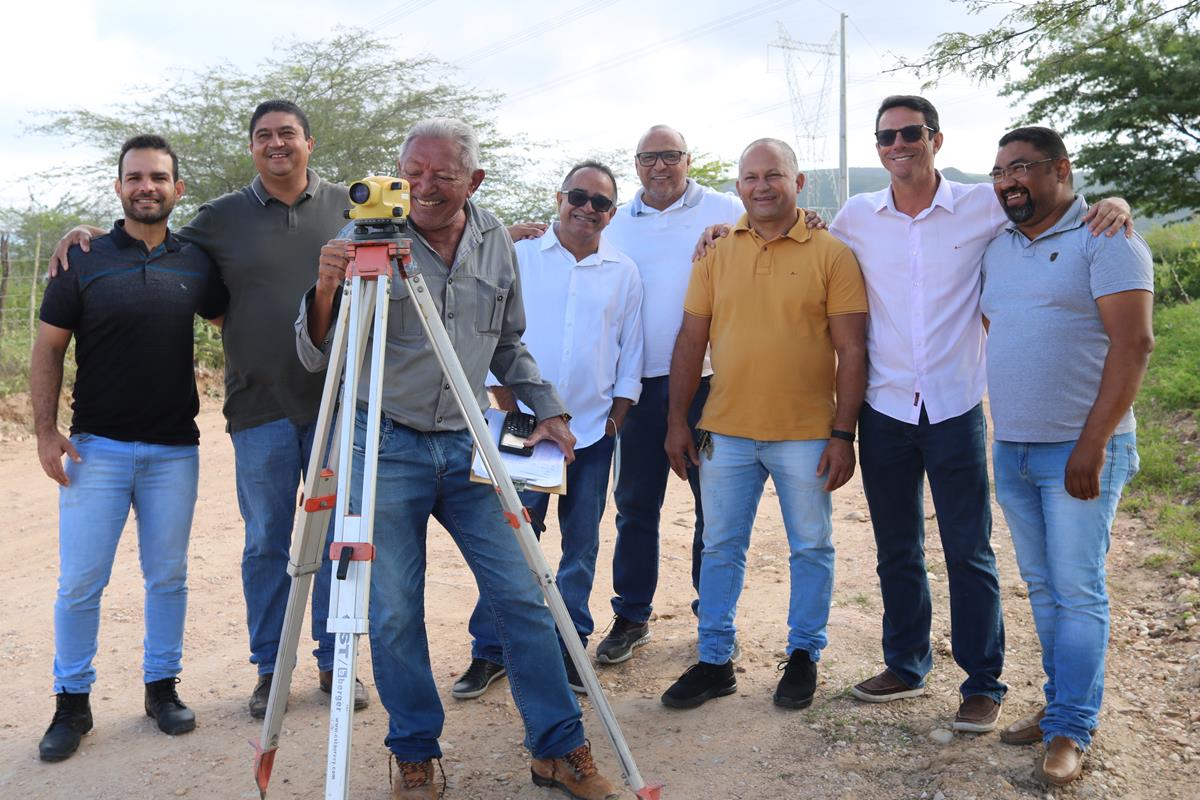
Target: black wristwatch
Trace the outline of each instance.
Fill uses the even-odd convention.
[[[843,440],[852,443],[855,441],[855,435],[853,432],[835,429],[832,429],[829,437]]]

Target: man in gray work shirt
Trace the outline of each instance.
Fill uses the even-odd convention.
[[[439,798],[432,760],[442,757],[438,742],[445,718],[430,665],[424,618],[424,584],[427,526],[431,515],[447,529],[474,572],[483,604],[491,610],[515,702],[524,722],[535,784],[562,788],[575,798],[602,800],[617,797],[615,786],[597,772],[584,736],[579,707],[568,684],[551,617],[490,486],[468,482],[473,445],[463,417],[407,296],[407,284],[393,283],[389,313],[375,501],[374,540],[379,555],[372,568],[369,618],[376,686],[390,721],[385,743],[397,761],[392,798]],[[514,248],[500,221],[468,200],[485,176],[479,165],[479,143],[471,128],[458,120],[432,119],[416,123],[406,138],[399,157],[400,176],[410,182],[412,258],[420,269],[481,408],[487,404],[485,385],[488,369],[536,413],[539,422],[529,442],[552,439],[571,461],[574,443],[558,393],[544,381],[521,339],[525,326]],[[295,325],[300,359],[314,372],[326,367],[334,317],[345,276],[347,241],[339,238],[322,248],[317,284],[305,299]],[[350,503],[352,514],[360,505],[367,410],[358,405]],[[364,373],[357,394],[365,399],[371,379]]]
[[[311,284],[311,265],[322,245],[341,228],[348,203],[346,187],[321,180],[307,165],[314,143],[305,113],[292,102],[271,99],[258,105],[249,121],[250,151],[258,174],[248,186],[202,205],[196,216],[177,236],[200,246],[216,264],[230,295],[223,333],[226,378],[224,412],[235,453],[237,494],[246,534],[241,568],[251,655],[259,676],[248,705],[252,717],[261,718],[265,714],[291,580],[287,571],[297,491],[308,460],[324,377],[305,370],[296,358],[291,326],[297,303]],[[312,628],[321,689],[331,690],[334,639],[327,632],[330,567],[327,558],[317,574],[312,593]],[[51,274],[65,259],[66,248],[77,242],[86,250],[88,236],[104,233],[99,229],[80,228],[65,236],[51,261]],[[369,697],[361,683],[355,690],[355,708],[365,708]]]

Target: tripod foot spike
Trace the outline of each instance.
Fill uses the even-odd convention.
[[[662,794],[663,784],[658,783],[644,785],[644,787],[636,792],[636,796],[642,800],[661,800]]]
[[[272,770],[277,748],[271,748],[264,751],[258,743],[250,742],[256,751],[255,762],[255,779],[260,792],[260,799],[265,800],[267,788]]]

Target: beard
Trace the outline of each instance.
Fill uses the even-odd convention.
[[[1030,197],[1026,196],[1025,202],[1021,205],[1017,206],[1004,205],[1004,211],[1007,217],[1013,222],[1017,224],[1023,223],[1030,219],[1035,213],[1035,207]]]
[[[161,199],[157,207],[143,210],[138,208],[136,200],[141,198],[128,199],[122,198],[122,204],[125,217],[139,223],[151,225],[156,224],[166,219],[172,211],[174,206],[173,199]]]

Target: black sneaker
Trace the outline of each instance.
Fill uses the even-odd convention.
[[[632,657],[633,649],[647,643],[651,638],[649,626],[646,622],[638,623],[616,614],[611,630],[597,648],[596,659],[601,664],[617,664],[628,660]]]
[[[39,743],[39,753],[41,760],[53,762],[64,760],[70,756],[78,749],[82,736],[92,729],[93,723],[88,693],[77,693],[59,692],[56,696],[56,711],[48,728]]]
[[[587,694],[586,689],[580,677],[577,669],[569,654],[564,652],[563,655],[564,665],[566,672],[568,685],[576,694]]]
[[[691,667],[662,695],[661,702],[668,707],[686,709],[698,707],[708,700],[735,693],[737,689],[736,679],[731,661],[718,666],[701,661]]]
[[[473,658],[470,665],[457,682],[453,685],[451,695],[457,699],[472,699],[483,695],[491,684],[505,676],[506,670],[504,666],[481,658]]]
[[[796,649],[786,661],[779,662],[778,669],[784,672],[776,689],[773,700],[776,706],[788,709],[802,709],[811,705],[815,692],[817,667],[805,650]]]
[[[169,735],[177,735],[192,731],[195,727],[195,713],[180,700],[176,688],[179,679],[174,676],[145,684],[145,709],[147,716],[155,719],[160,730]]]

